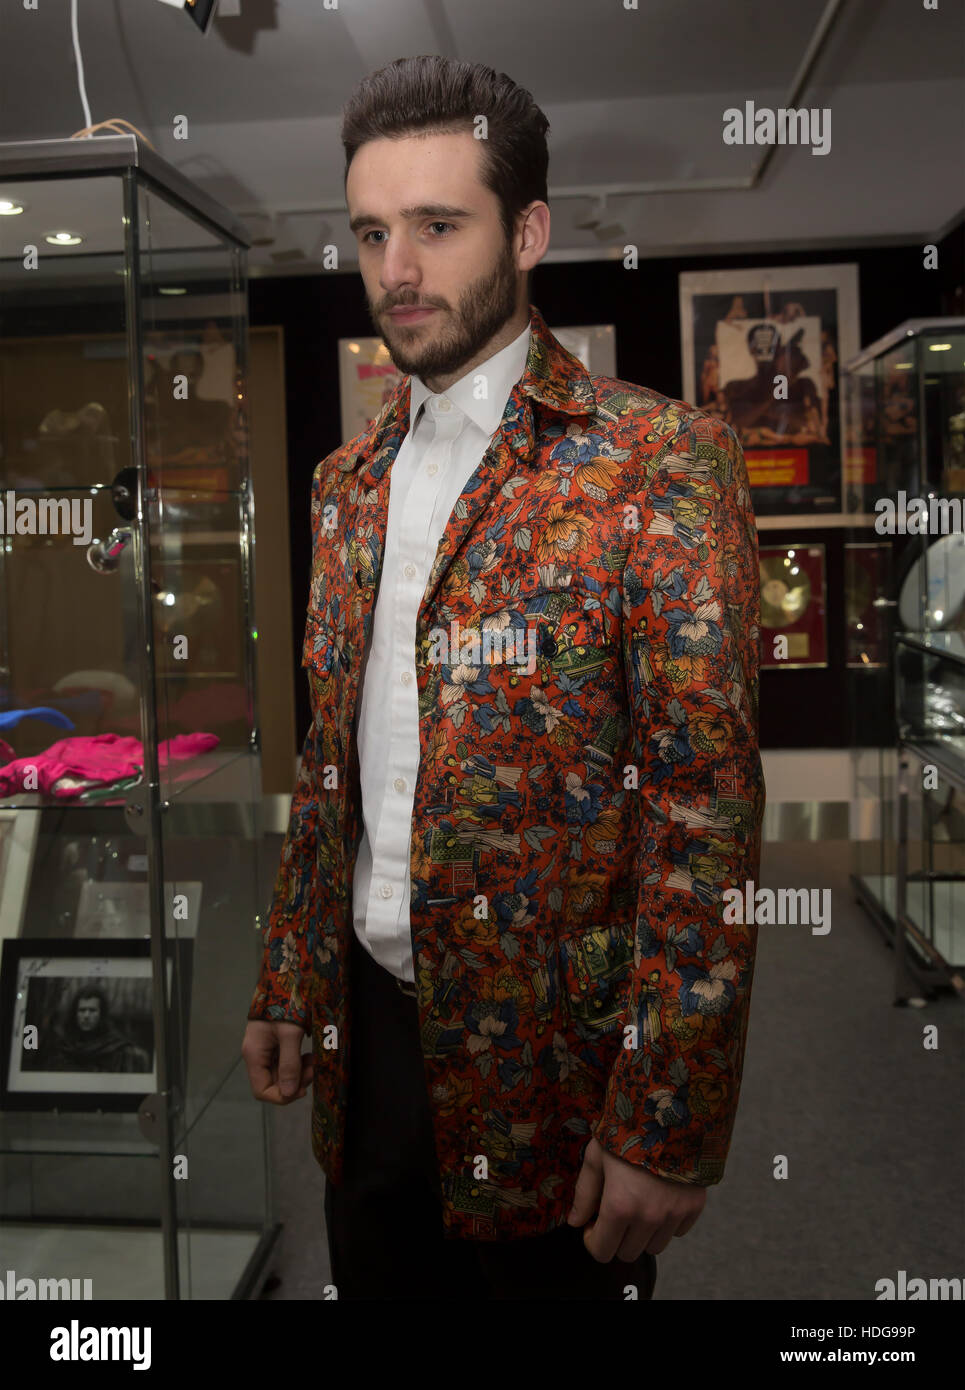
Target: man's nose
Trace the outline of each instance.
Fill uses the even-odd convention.
[[[390,238],[382,262],[380,282],[385,290],[390,293],[398,293],[402,287],[417,288],[421,283],[421,271],[415,250],[405,238]]]

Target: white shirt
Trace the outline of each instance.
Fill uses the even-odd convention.
[[[420,755],[415,643],[417,618],[432,564],[452,510],[500,425],[510,394],[525,370],[531,336],[528,323],[520,336],[436,396],[417,375],[410,382],[410,428],[392,465],[385,550],[369,648],[361,680],[357,738],[364,826],[353,879],[353,913],[355,934],[373,958],[398,978],[414,982],[409,913],[412,812]],[[479,401],[473,396],[480,372],[486,376],[488,397]]]

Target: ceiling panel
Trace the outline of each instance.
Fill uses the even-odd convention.
[[[692,192],[691,180],[747,175],[761,149],[723,145],[722,110],[748,100],[779,106],[825,6],[822,0],[640,0],[636,12],[613,0],[356,0],[327,11],[320,0],[241,0],[241,18],[219,20],[204,37],[184,14],[156,0],[79,0],[79,27],[93,120],[119,115],[137,125],[167,159],[217,199],[276,238],[272,247],[254,250],[253,265],[305,271],[325,241],[335,241],[350,265],[354,248],[342,209],[342,155],[337,133],[341,106],[361,76],[402,53],[438,52],[487,63],[529,88],[550,119],[551,191],[587,187],[586,198],[553,198],[553,254],[615,254],[626,239],[649,255],[675,248],[813,244],[816,240],[908,238],[941,229],[965,203],[965,4],[944,0],[936,12],[905,0],[847,0],[799,104],[832,108],[833,149],[825,159],[800,149],[777,150],[763,186],[748,193]],[[37,12],[8,0],[0,8],[0,140],[64,137],[83,125],[70,41],[68,0],[42,0]],[[678,189],[612,199],[603,224],[623,228],[605,244],[576,224],[587,219],[593,186],[608,182],[669,184]],[[190,139],[174,141],[171,123],[175,115],[188,116]]]

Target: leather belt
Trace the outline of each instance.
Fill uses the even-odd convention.
[[[417,992],[415,984],[402,980],[395,976],[395,981],[400,991],[406,995],[413,998],[417,998]]]

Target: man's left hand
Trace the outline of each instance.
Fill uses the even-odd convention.
[[[608,1263],[615,1257],[631,1264],[645,1252],[654,1255],[662,1253],[673,1237],[685,1235],[699,1218],[706,1202],[706,1187],[667,1180],[610,1153],[593,1137],[586,1148],[568,1221],[571,1225],[584,1226],[584,1245],[597,1262]]]

